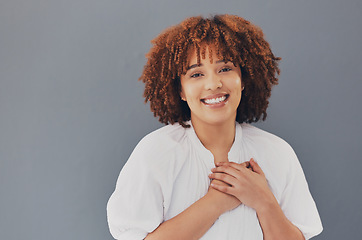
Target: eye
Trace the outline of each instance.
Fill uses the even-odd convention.
[[[222,72],[228,72],[232,70],[232,68],[228,67],[224,67],[219,71]]]
[[[200,73],[195,73],[190,76],[192,78],[197,78],[202,76],[202,74]]]

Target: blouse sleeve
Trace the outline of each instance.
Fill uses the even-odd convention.
[[[107,218],[111,234],[115,239],[126,240],[138,240],[143,239],[151,232],[156,229],[163,220],[163,200],[162,185],[155,172],[150,169],[147,163],[149,156],[143,152],[136,148],[123,168],[118,178],[115,191],[111,196],[107,205]]]
[[[303,234],[306,240],[307,240],[321,233],[323,229],[316,205],[312,197],[304,174],[301,166],[293,149],[289,146],[289,151],[288,157],[290,165],[289,170],[287,174],[287,181],[286,186],[282,194],[280,205],[284,213],[289,220],[297,227],[298,227]]]

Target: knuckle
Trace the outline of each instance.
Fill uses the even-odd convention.
[[[217,167],[216,171],[217,170],[219,172],[223,171],[224,167],[223,166]]]

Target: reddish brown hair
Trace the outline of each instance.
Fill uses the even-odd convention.
[[[190,110],[186,102],[182,101],[180,97],[181,86],[180,75],[185,74],[188,64],[188,54],[191,49],[197,49],[199,65],[201,57],[205,59],[205,45],[214,45],[219,59],[226,59],[240,66],[244,87],[243,96],[238,108],[236,119],[239,123],[246,122],[256,122],[261,119],[265,120],[267,115],[266,110],[268,106],[272,86],[277,84],[280,71],[278,67],[279,58],[274,56],[267,41],[263,37],[261,29],[240,17],[232,15],[217,15],[211,18],[193,17],[186,19],[178,25],[168,28],[152,41],[153,46],[146,56],[148,60],[145,66],[140,80],[145,83],[144,97],[146,102],[150,102],[150,107],[155,117],[159,117],[160,122],[166,124],[173,124],[177,122],[186,127],[185,121],[190,120]]]

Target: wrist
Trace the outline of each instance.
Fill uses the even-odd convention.
[[[274,197],[275,201],[267,201],[260,207],[256,211],[258,216],[259,222],[263,230],[264,239],[276,239],[281,240],[283,239],[288,240],[293,239],[297,240],[298,239],[302,240],[304,237],[301,231],[295,226],[290,222],[284,214],[279,204]]]
[[[257,206],[256,205],[255,210],[259,216],[260,215],[268,214],[275,211],[276,209],[280,209],[279,203],[277,201],[274,196],[273,197],[265,199]]]
[[[221,202],[220,199],[217,195],[218,194],[223,194],[214,189],[210,189],[208,193],[203,197],[203,199],[208,207],[208,208],[212,214],[219,216],[228,210],[222,200]]]

